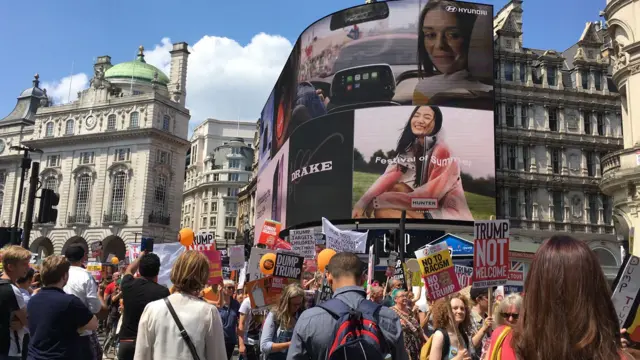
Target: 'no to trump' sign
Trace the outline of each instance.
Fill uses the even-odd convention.
[[[509,253],[509,220],[493,220],[491,221],[476,221],[474,224],[474,239],[473,276],[473,286],[477,288],[486,288],[496,286],[503,285],[508,281],[510,268]]]

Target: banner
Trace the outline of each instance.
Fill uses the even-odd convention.
[[[202,233],[195,234],[193,244],[186,249],[191,250],[196,250],[200,251],[209,250],[216,250],[215,245],[215,234],[210,232],[200,232]]]
[[[302,274],[302,269],[304,261],[304,257],[291,254],[277,253],[276,256],[276,261],[275,268],[273,274],[274,277],[289,278],[287,279],[301,280]]]
[[[420,0],[403,0],[365,4],[334,13],[310,25],[298,38],[265,104],[258,120],[260,141],[256,201],[256,224],[270,218],[289,228],[324,217],[331,219],[373,218],[378,219],[398,219],[403,209],[411,219],[480,220],[495,217],[495,183],[493,6],[460,2],[440,2]],[[437,29],[455,29],[455,35],[442,30],[442,35],[436,36]],[[437,43],[444,38],[447,46]],[[256,225],[256,239],[261,231]]]
[[[508,280],[504,287],[508,287],[508,293],[515,292],[520,292],[524,288],[525,268],[526,266],[524,262],[520,261],[510,261],[511,266],[510,267]],[[519,291],[512,291],[514,290],[521,290]]]
[[[289,236],[290,242],[292,246],[292,251],[303,256],[307,259],[314,259],[316,255],[316,242],[313,229],[304,229],[300,230],[291,230]]]
[[[456,274],[461,288],[465,288],[472,285],[472,281],[473,269],[472,267],[463,266],[459,265],[455,265],[455,272]]]
[[[208,285],[214,285],[221,284],[223,280],[222,265],[221,253],[216,250],[202,250],[201,252],[208,258],[209,262],[209,274]]]
[[[365,253],[368,235],[368,231],[363,233],[354,231],[345,230],[341,230],[334,226],[330,221],[325,218],[322,218],[322,231],[326,237],[326,247],[336,250],[338,252]]]
[[[418,259],[421,269],[425,279],[425,285],[427,297],[431,300],[434,301],[461,290],[454,268],[452,259],[446,243],[440,243],[429,247],[429,255]]]
[[[500,285],[504,285],[508,281],[510,268],[509,253],[509,220],[491,220],[489,221],[476,221],[474,224],[474,254],[473,261],[474,267],[473,288],[487,288]]]
[[[102,279],[101,273],[102,271],[102,264],[99,262],[88,262],[86,266],[86,270],[93,276],[96,281],[100,282]]]
[[[229,248],[229,268],[232,270],[239,270],[243,268],[245,263],[244,256],[244,246],[240,245],[238,246],[234,246]]]

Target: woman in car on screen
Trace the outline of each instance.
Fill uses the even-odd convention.
[[[469,220],[474,220],[465,197],[460,175],[460,167],[456,158],[452,157],[449,147],[441,140],[443,119],[441,110],[435,106],[421,106],[415,108],[401,134],[395,150],[397,154],[394,162],[390,162],[385,171],[363,195],[355,205],[352,214],[353,218],[371,217],[376,218],[399,218],[402,210],[407,210],[407,218],[423,218]],[[423,206],[412,206],[413,200],[435,200],[435,207],[425,212]]]
[[[447,0],[430,0],[425,6],[420,15],[418,35],[418,60],[419,80],[414,91],[413,100],[413,105],[423,105],[427,104],[489,110],[493,110],[492,86],[482,83],[472,76],[469,70],[469,53],[472,35],[477,15],[457,10],[461,8],[478,11],[473,4],[463,3]]]

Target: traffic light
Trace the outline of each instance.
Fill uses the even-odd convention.
[[[50,189],[42,189],[41,192],[39,208],[37,221],[42,224],[49,223],[55,223],[57,219],[58,213],[57,209],[53,208],[59,204],[59,195]]]

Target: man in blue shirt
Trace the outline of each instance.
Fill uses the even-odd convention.
[[[224,280],[223,285],[223,290],[220,297],[220,303],[217,304],[221,319],[222,320],[225,344],[228,360],[232,359],[233,352],[238,341],[237,327],[238,327],[240,303],[232,297],[236,288],[235,283],[231,280]]]
[[[44,286],[38,293],[31,298],[27,306],[29,330],[31,336],[27,360],[87,360],[79,351],[80,331],[95,331],[98,327],[98,320],[77,296],[64,293],[63,288],[69,277],[70,262],[64,257],[54,255],[46,258],[43,262],[41,272],[41,280]]]

